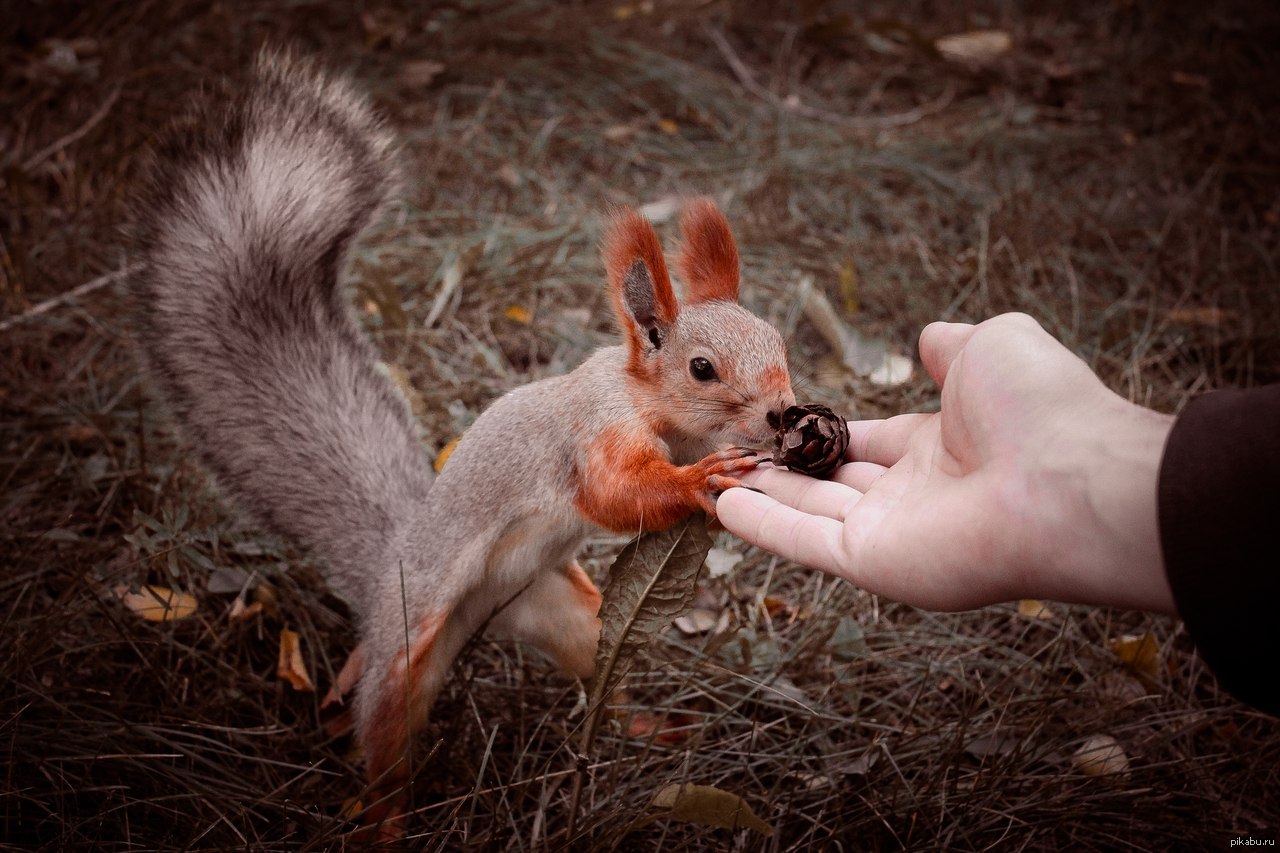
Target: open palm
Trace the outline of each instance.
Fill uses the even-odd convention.
[[[716,511],[726,528],[771,551],[847,579],[868,590],[929,609],[956,610],[1026,596],[1123,604],[1168,609],[1155,529],[1154,480],[1168,419],[1126,402],[1105,388],[1088,367],[1025,315],[1003,315],[979,325],[936,323],[924,329],[920,344],[922,362],[942,390],[941,412],[850,423],[850,461],[828,482],[766,467],[743,479],[766,494],[732,489],[721,498]],[[1139,570],[1132,584],[1116,584],[1116,563]]]

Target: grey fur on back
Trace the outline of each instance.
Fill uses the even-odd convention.
[[[377,354],[357,326],[337,278],[351,241],[373,218],[395,186],[391,136],[361,96],[297,58],[263,52],[248,88],[228,103],[212,105],[163,139],[150,167],[137,233],[144,265],[136,283],[141,336],[151,369],[189,437],[224,487],[265,522],[329,560],[331,587],[362,612],[370,601],[370,576],[387,567],[389,543],[424,499],[434,477],[406,403],[378,366]]]

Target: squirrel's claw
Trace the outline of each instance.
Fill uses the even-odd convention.
[[[697,466],[704,475],[709,478],[715,475],[730,475],[743,473],[755,469],[759,463],[755,451],[747,448],[736,447],[711,453],[698,462]]]

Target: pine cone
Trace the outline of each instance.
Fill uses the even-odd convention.
[[[803,406],[791,406],[782,414],[782,424],[776,434],[773,463],[812,477],[827,479],[843,461],[850,440],[846,421],[827,407],[817,404]]]

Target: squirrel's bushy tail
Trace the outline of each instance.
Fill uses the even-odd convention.
[[[378,367],[377,354],[358,328],[337,280],[349,244],[383,204],[395,184],[390,135],[365,101],[344,82],[328,79],[306,62],[281,54],[263,53],[250,85],[171,132],[158,147],[141,204],[138,234],[143,264],[138,283],[141,335],[152,370],[190,438],[224,486],[267,523],[329,560],[331,586],[362,611],[364,578],[378,571],[402,531],[405,517],[424,497],[433,476],[405,401]]]

